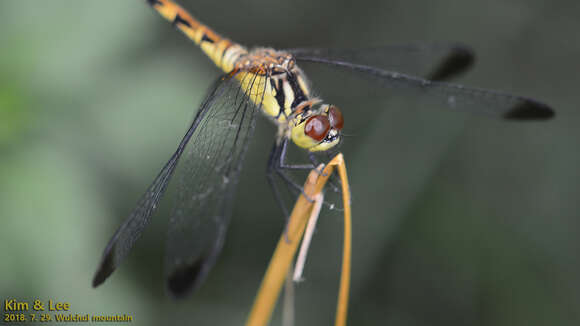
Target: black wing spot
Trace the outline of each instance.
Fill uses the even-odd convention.
[[[177,27],[178,24],[184,25],[190,28],[191,28],[191,24],[187,21],[182,18],[179,14],[177,14],[174,19],[172,23],[173,26],[176,27]]]
[[[204,42],[204,41],[206,42],[213,43],[211,44],[215,43],[215,41],[207,36],[207,34],[203,34],[202,39],[201,41]]]
[[[168,276],[167,283],[168,289],[173,296],[177,298],[181,298],[185,296],[190,292],[191,292],[196,285],[199,284],[199,277],[201,274],[202,269],[206,261],[206,257],[202,256],[191,264],[185,264],[176,269],[172,274]]]
[[[104,256],[94,277],[91,285],[95,288],[101,284],[114,272],[116,268],[114,263],[115,259],[114,258],[116,243],[106,252],[108,253]]]
[[[446,80],[467,70],[474,64],[475,60],[475,55],[473,51],[467,48],[461,47],[453,48],[453,52],[446,56],[431,74],[426,78],[428,79],[437,81]]]
[[[529,100],[524,100],[522,103],[513,108],[503,116],[507,119],[518,120],[541,120],[548,119],[552,118],[555,114],[551,108],[546,105],[542,103]]]

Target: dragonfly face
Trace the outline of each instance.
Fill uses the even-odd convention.
[[[342,114],[339,108],[333,105],[324,104],[320,106],[319,110],[315,114],[305,113],[301,113],[296,116],[291,123],[291,138],[296,145],[312,152],[323,151],[329,150],[338,144],[341,139],[341,132],[344,122]]]

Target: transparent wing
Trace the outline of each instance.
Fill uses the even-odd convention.
[[[257,108],[251,98],[260,103],[263,96],[264,78],[248,73],[243,72],[238,75],[244,85],[251,85],[252,94],[241,90],[239,81],[232,85],[219,97],[214,100],[211,109],[201,121],[198,130],[194,132],[191,140],[186,149],[186,157],[178,169],[179,180],[177,201],[169,224],[168,239],[166,251],[166,266],[167,288],[173,296],[182,297],[201,284],[212,267],[222,247],[230,217],[234,193],[247,145],[254,128],[254,119]]]
[[[360,64],[422,77],[432,80],[446,80],[469,69],[473,64],[475,59],[474,52],[468,46],[458,43],[418,43],[396,44],[378,47],[350,49],[302,48],[286,50],[294,55],[297,60],[306,61],[316,61],[322,59]]]
[[[331,66],[335,69],[358,73],[361,77],[382,88],[391,88],[396,89],[396,94],[406,95],[411,98],[424,101],[428,107],[444,107],[454,110],[468,111],[503,117],[503,118],[524,120],[529,119],[544,119],[551,118],[554,114],[553,110],[545,104],[530,98],[513,95],[498,91],[470,87],[442,82],[436,82],[396,72],[388,71],[373,67],[343,61],[328,59],[320,57],[307,59],[311,62],[320,63]],[[389,94],[385,89],[384,94]]]
[[[186,146],[194,134],[199,135],[205,132],[201,130],[209,114],[219,105],[220,109],[224,110],[223,105],[222,96],[232,93],[236,86],[239,88],[237,81],[231,76],[227,75],[222,77],[214,84],[203,102],[187,132],[179,144],[177,149],[138,202],[136,206],[129,216],[117,230],[109,241],[105,249],[93,280],[93,286],[96,287],[102,283],[112,274],[129,252],[142,233],[149,222],[152,214],[156,209],[160,199],[164,193],[169,182],[174,172],[178,162]]]

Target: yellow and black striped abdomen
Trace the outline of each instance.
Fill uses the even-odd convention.
[[[294,115],[296,110],[303,110],[319,100],[310,98],[309,88],[301,70],[296,66],[293,56],[289,53],[268,48],[261,48],[255,49],[250,53],[242,46],[222,37],[211,29],[194,18],[185,10],[171,0],[146,0],[161,15],[169,21],[200,47],[220,69],[227,73],[235,72],[236,76],[244,93],[269,117],[279,123],[285,123],[288,117]]]
[[[239,44],[234,43],[218,34],[211,29],[194,18],[186,11],[178,5],[169,0],[147,0],[148,3],[162,16],[169,21],[200,47],[217,66],[225,72],[229,72],[233,70],[236,60],[242,55],[247,54],[247,50]]]

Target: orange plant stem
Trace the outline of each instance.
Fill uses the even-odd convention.
[[[246,326],[266,326],[270,319],[284,281],[301,239],[313,206],[304,196],[300,195],[291,214],[285,234],[281,236],[260,287],[249,316],[246,322]],[[317,196],[322,190],[334,168],[338,167],[341,178],[343,191],[343,200],[348,199],[344,202],[345,210],[345,237],[343,249],[343,255],[349,254],[343,257],[342,271],[337,309],[337,317],[335,325],[343,326],[346,322],[346,313],[347,309],[350,275],[350,195],[346,178],[346,171],[342,154],[338,154],[329,162],[321,173],[314,170],[310,172],[304,186],[304,193],[310,198]],[[348,233],[347,230],[347,214],[348,216]]]

